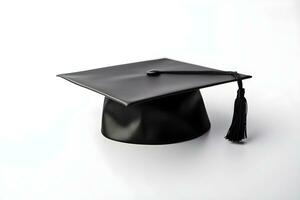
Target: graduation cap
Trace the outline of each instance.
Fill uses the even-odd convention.
[[[233,142],[239,142],[247,137],[246,128],[247,103],[244,95],[245,91],[242,85],[242,79],[252,78],[251,76],[229,71],[223,71],[178,61],[165,58],[159,59],[120,65],[64,74],[56,75],[73,83],[101,94],[105,96],[103,108],[101,132],[105,137],[122,142],[141,144],[166,144],[184,141],[198,137],[208,131],[210,127],[210,123],[202,97],[199,89],[226,83],[237,81],[238,85],[237,96],[235,102],[232,123],[225,138]]]

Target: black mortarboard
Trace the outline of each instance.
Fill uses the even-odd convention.
[[[251,78],[251,76],[229,71],[223,71],[164,58],[163,59],[151,60],[83,71],[58,75],[58,76],[78,85],[99,93],[105,96],[102,119],[102,131],[103,135],[111,139],[124,142],[142,144],[165,144],[183,141],[197,137],[203,134],[211,127],[201,94],[199,89],[229,82],[237,81],[239,87],[235,105],[232,123],[230,128],[225,138],[235,142],[239,142],[247,137],[246,132],[246,124],[247,104],[244,94],[245,90],[242,86],[242,79]]]

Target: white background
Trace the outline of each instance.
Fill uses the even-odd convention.
[[[0,196],[0,200],[25,199],[63,199],[143,199],[147,200],[162,199],[276,199],[300,200],[300,123],[299,119],[300,77],[300,2],[296,0],[262,0],[246,1],[222,0],[199,1],[153,0],[149,1],[133,0],[128,1],[54,0],[49,1],[33,0],[0,0],[0,69]],[[248,123],[248,141],[243,145],[232,144],[223,139],[231,121],[237,85],[233,83],[201,90],[203,95],[212,125],[209,134],[187,142],[169,145],[150,146],[119,143],[104,138],[100,133],[103,96],[76,86],[54,76],[57,74],[151,59],[164,57],[226,70],[234,70],[253,75],[252,79],[244,81],[249,106]]]

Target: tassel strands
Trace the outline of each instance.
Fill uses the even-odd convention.
[[[234,142],[238,143],[247,138],[246,119],[247,121],[247,101],[244,95],[245,95],[245,90],[242,85],[242,82],[238,73],[235,73],[234,75],[238,82],[238,84],[239,88],[237,92],[237,96],[235,100],[233,117],[231,125],[229,129],[225,138],[233,142]]]

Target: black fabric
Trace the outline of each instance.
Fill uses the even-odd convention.
[[[230,74],[216,75],[198,74],[185,76],[178,74],[163,74],[165,75],[153,78],[147,75],[147,72],[152,69],[168,71],[205,71],[212,70],[216,72],[221,71],[214,69],[201,66],[163,58],[165,59],[150,60],[142,62],[132,63],[110,67],[96,69],[57,75],[76,84],[102,94],[111,99],[124,105],[128,105],[160,98],[167,95],[176,94],[186,91],[190,91],[196,89],[213,86],[220,84],[236,81],[236,78]],[[251,76],[240,74],[240,79],[250,78]]]
[[[188,140],[199,136],[205,133],[211,127],[201,94],[198,90],[185,93],[169,96],[160,99],[141,103],[127,107],[115,101],[105,98],[103,110],[102,123],[102,131],[103,135],[111,139],[123,142],[141,144],[166,144]]]

